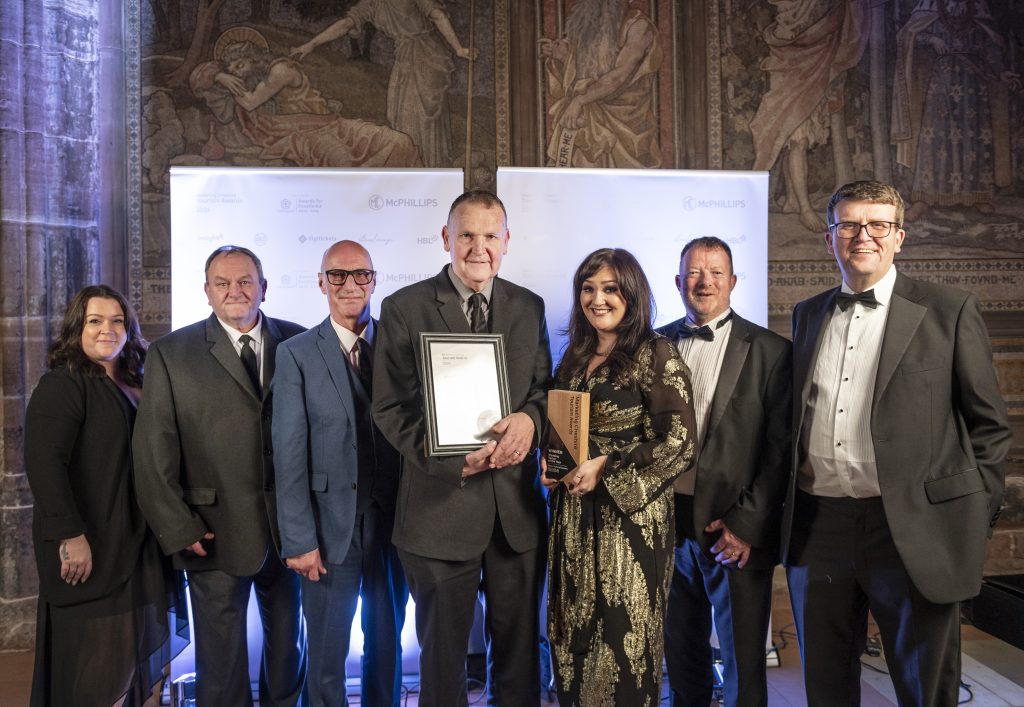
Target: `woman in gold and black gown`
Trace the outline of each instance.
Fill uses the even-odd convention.
[[[548,622],[559,701],[562,706],[628,705],[635,707],[658,704],[661,684],[664,614],[673,558],[674,528],[672,482],[688,465],[694,452],[695,421],[688,373],[673,344],[652,331],[653,300],[648,282],[635,258],[623,249],[601,249],[589,255],[576,271],[568,345],[556,373],[556,388],[590,392],[590,458],[557,482],[544,477],[551,507],[549,554]]]

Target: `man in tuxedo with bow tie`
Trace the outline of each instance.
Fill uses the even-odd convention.
[[[878,625],[887,662],[900,705],[954,705],[958,702],[960,663],[959,603],[979,592],[986,540],[998,515],[1003,487],[1002,463],[1012,440],[1005,406],[996,381],[988,335],[975,295],[899,274],[892,261],[904,243],[904,202],[894,187],[871,180],[842,185],[828,202],[825,244],[842,273],[842,285],[798,304],[793,313],[794,373],[794,452],[782,532],[782,547],[801,650],[808,704],[860,704],[860,658],[865,645],[869,609]]]
[[[347,703],[345,669],[351,626],[358,599],[362,597],[361,622],[364,644],[360,704],[382,707],[398,706],[401,696],[401,636],[408,593],[404,574],[391,538],[401,459],[372,422],[372,366],[377,324],[370,316],[370,302],[377,280],[369,252],[357,242],[342,240],[330,246],[324,254],[318,276],[319,289],[326,296],[330,314],[320,325],[286,341],[278,349],[274,388],[275,407],[273,435],[282,554],[288,566],[302,577],[302,604],[308,628],[309,646],[308,690],[311,707],[339,707]]]
[[[260,706],[291,707],[302,703],[306,661],[298,578],[285,567],[279,552],[273,459],[270,441],[275,353],[280,343],[304,330],[300,325],[266,316],[259,310],[268,287],[259,258],[247,248],[229,245],[216,249],[206,261],[204,289],[213,312],[209,318],[160,337],[148,350],[144,390],[133,435],[134,474],[139,503],[164,552],[173,556],[175,568],[187,570],[196,650],[198,704],[243,707],[252,703],[245,615],[254,586],[263,628],[263,652],[259,680]]]
[[[737,315],[731,308],[730,294],[737,283],[730,246],[715,236],[692,240],[683,247],[676,283],[687,315],[658,331],[674,341],[690,370],[697,421],[698,454],[693,465],[675,481],[677,544],[665,624],[666,658],[674,706],[707,706],[711,701],[714,678],[711,646],[712,608],[724,664],[725,705],[767,705],[766,646],[771,604],[772,572],[778,558],[778,534],[789,462],[791,407],[791,345],[786,339]]]

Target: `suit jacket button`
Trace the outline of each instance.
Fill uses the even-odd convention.
[[[355,490],[357,489],[357,485],[356,483],[352,483],[352,489]]]

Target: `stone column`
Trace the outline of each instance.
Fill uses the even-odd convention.
[[[107,97],[99,89],[100,63],[99,33],[101,0],[0,0],[0,181],[0,447],[0,650],[25,649],[33,646],[37,585],[31,538],[32,498],[23,469],[23,415],[33,387],[46,368],[46,353],[70,296],[82,286],[100,280],[100,205],[105,203],[101,181],[100,154],[101,136],[99,114]]]

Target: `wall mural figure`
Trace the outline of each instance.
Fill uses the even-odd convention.
[[[896,161],[913,173],[907,222],[917,221],[932,206],[973,206],[979,213],[992,213],[995,188],[1011,185],[1011,157],[1008,100],[1008,90],[1021,91],[1021,75],[1007,70],[1007,42],[999,32],[986,0],[920,0],[897,36],[897,50],[892,103],[892,140],[896,147]]]
[[[774,20],[765,30],[763,36],[770,53],[761,66],[769,75],[769,86],[750,124],[755,150],[754,170],[771,170],[784,149],[788,151],[782,163],[786,192],[782,206],[783,213],[798,213],[800,221],[807,229],[820,232],[826,228],[819,214],[823,210],[812,207],[807,185],[807,151],[831,140],[835,149],[848,149],[847,145],[837,145],[837,141],[846,141],[843,91],[846,72],[858,64],[869,39],[870,0],[767,0],[777,8]],[[837,175],[837,182],[849,181],[854,175]],[[835,160],[839,165],[849,160]]]
[[[285,159],[301,166],[326,167],[408,167],[421,165],[416,148],[409,136],[390,128],[332,113],[322,95],[314,88],[298,63],[290,58],[272,56],[265,38],[255,29],[243,26],[229,29],[218,39],[214,48],[214,60],[198,65],[190,76],[190,86],[196,96],[203,98],[218,120],[225,124],[235,120],[252,143],[262,148],[258,156],[263,160]]]
[[[292,57],[300,60],[320,45],[338,38],[362,36],[365,25],[370,24],[394,42],[394,59],[388,87],[387,104],[387,119],[392,127],[411,136],[427,167],[449,167],[453,165],[452,134],[447,100],[455,65],[451,57],[451,52],[461,59],[470,59],[470,50],[462,45],[441,2],[434,0],[360,0],[345,16],[290,53]]]
[[[657,29],[649,17],[639,10],[630,8],[627,0],[578,0],[569,11],[565,27],[565,36],[557,39],[541,38],[538,49],[544,61],[549,115],[552,130],[547,152],[549,166],[644,168],[662,166],[656,107],[656,80],[662,61]]]

